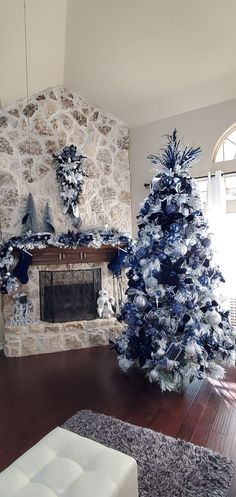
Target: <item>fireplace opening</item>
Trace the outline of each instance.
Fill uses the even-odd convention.
[[[95,269],[60,271],[39,271],[40,297],[40,317],[42,321],[53,322],[63,322],[83,320],[91,320],[97,318],[97,308],[96,303],[99,290],[101,290],[101,267]]]

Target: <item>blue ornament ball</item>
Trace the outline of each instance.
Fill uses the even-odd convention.
[[[192,301],[187,301],[186,303],[186,307],[190,310],[194,309],[195,305],[196,304]]]
[[[181,228],[179,224],[177,223],[172,223],[170,226],[170,230],[172,233],[176,233],[180,231]]]
[[[172,306],[171,309],[172,314],[176,315],[180,315],[182,312],[184,307],[183,304],[175,302]]]
[[[159,245],[161,248],[165,248],[166,244],[166,241],[163,237],[161,240],[160,238]]]
[[[202,286],[208,286],[209,282],[209,277],[205,275],[203,275],[199,277],[199,282],[200,282]]]
[[[201,240],[201,244],[206,248],[208,248],[211,244],[211,242],[209,238],[205,238]]]
[[[165,253],[159,253],[159,255],[158,256],[160,261],[162,262],[166,260],[167,256]]]
[[[152,270],[152,276],[157,279],[158,279],[159,275],[159,271],[157,269],[153,269],[155,270]]]
[[[136,253],[137,257],[141,259],[145,258],[148,252],[147,248],[143,247],[139,247]]]
[[[176,212],[177,208],[178,207],[174,204],[172,203],[166,206],[166,212],[167,214],[171,214],[175,212]]]
[[[172,182],[173,182],[173,178],[171,176],[163,175],[162,180],[162,184],[167,187],[170,186],[171,186]]]

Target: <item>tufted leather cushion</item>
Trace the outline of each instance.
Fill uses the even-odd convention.
[[[137,467],[134,459],[126,455],[64,429],[58,427],[52,431],[18,459],[4,471],[0,475],[0,497],[134,497],[138,497],[137,482]]]

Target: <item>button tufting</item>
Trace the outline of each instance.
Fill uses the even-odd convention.
[[[7,497],[134,497],[138,497],[137,482],[137,467],[134,459],[121,453],[61,428],[56,428],[18,459],[8,468],[0,474],[0,497]]]

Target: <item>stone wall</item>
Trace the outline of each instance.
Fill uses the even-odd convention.
[[[5,331],[6,335],[6,339],[4,351],[6,357],[15,357],[45,353],[58,352],[73,349],[78,349],[103,345],[108,345],[110,339],[113,339],[119,335],[121,331],[121,325],[114,317],[110,319],[98,319],[85,321],[62,323],[39,323],[22,326],[10,327],[6,326]]]
[[[129,157],[128,149],[129,141],[127,125],[123,122],[89,104],[76,93],[61,87],[54,87],[34,96],[27,102],[23,100],[4,108],[0,115],[0,214],[2,235],[5,239],[11,235],[20,234],[22,217],[24,213],[25,202],[29,192],[33,194],[39,218],[41,220],[45,203],[49,201],[53,214],[56,232],[64,232],[72,226],[69,218],[62,214],[62,207],[59,195],[59,186],[56,178],[55,165],[52,159],[52,153],[60,153],[65,145],[74,144],[87,158],[85,162],[85,172],[89,175],[85,180],[83,192],[80,197],[80,210],[83,223],[81,228],[105,226],[105,224],[131,233],[131,211]]]
[[[46,90],[32,97],[28,101],[22,100],[5,108],[0,114],[0,210],[1,230],[3,239],[20,234],[22,217],[24,213],[26,198],[31,191],[35,201],[38,218],[42,219],[45,203],[49,202],[53,215],[55,228],[57,233],[73,229],[70,218],[62,214],[62,204],[60,200],[60,190],[56,177],[56,166],[52,158],[53,153],[59,154],[65,145],[75,144],[85,157],[84,167],[86,174],[83,191],[80,197],[80,210],[82,221],[81,229],[109,226],[124,231],[131,232],[131,201],[130,197],[129,140],[127,125],[123,122],[89,104],[76,93],[61,87],[55,87]],[[118,333],[122,327],[114,319],[110,321],[99,320],[57,324],[44,323],[40,321],[38,272],[40,268],[33,265],[29,270],[29,281],[27,285],[19,285],[17,292],[3,297],[3,307],[5,326],[5,354],[9,357],[92,346],[108,343],[109,338]],[[11,325],[10,321],[13,314],[16,293],[25,292],[33,304],[33,323],[26,326]],[[102,287],[112,293],[112,277],[108,272],[106,264],[102,264]],[[56,266],[56,269],[84,269],[86,264]],[[44,270],[54,270],[52,266],[44,267]],[[89,267],[99,267],[95,264]]]

